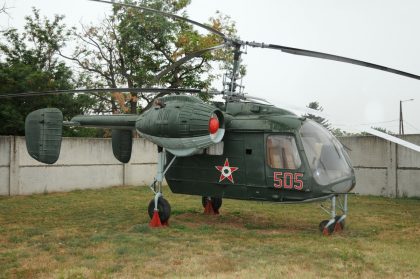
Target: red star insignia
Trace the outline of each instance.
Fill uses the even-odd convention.
[[[219,182],[220,182],[227,178],[228,180],[234,184],[232,173],[238,170],[238,167],[230,167],[229,164],[228,158],[226,158],[224,165],[225,166],[215,166],[217,170],[221,172],[220,179],[219,177]]]

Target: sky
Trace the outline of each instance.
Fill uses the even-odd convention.
[[[257,1],[237,0],[192,0],[191,5],[187,7],[187,13],[191,19],[201,22],[205,22],[218,11],[230,16],[236,23],[238,34],[242,40],[269,43],[329,53],[370,62],[420,75],[420,37],[417,29],[420,25],[420,2],[413,0],[398,1],[392,0],[264,0]],[[399,104],[401,100],[415,99],[403,103],[403,109],[406,133],[420,133],[420,81],[384,72],[349,64],[292,55],[273,50],[248,48],[247,53],[243,58],[248,72],[243,81],[248,94],[264,98],[279,107],[306,106],[309,102],[319,101],[333,126],[349,131],[354,131],[352,127],[356,125],[365,124],[398,132]],[[24,16],[30,14],[32,6],[39,8],[42,15],[51,17],[55,14],[65,15],[68,26],[79,26],[81,22],[85,24],[97,23],[111,11],[109,6],[84,0],[0,0],[9,7],[9,16],[1,15],[0,26],[22,28]],[[214,84],[221,89],[221,84]]]

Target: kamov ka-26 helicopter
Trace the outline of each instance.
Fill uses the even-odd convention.
[[[140,115],[77,116],[67,122],[63,122],[63,115],[58,109],[48,108],[35,111],[28,115],[25,124],[26,141],[29,154],[38,161],[48,164],[54,164],[59,157],[63,125],[105,128],[112,128],[112,146],[115,157],[122,163],[128,163],[131,156],[133,131],[137,131],[140,136],[156,144],[158,153],[157,175],[151,186],[155,196],[150,202],[148,210],[151,220],[150,225],[156,227],[168,224],[171,208],[162,193],[162,182],[165,177],[172,192],[200,196],[206,213],[218,213],[223,198],[263,201],[279,203],[299,203],[331,200],[331,206],[324,209],[330,214],[330,218],[320,223],[320,229],[325,235],[343,229],[348,210],[347,196],[356,184],[354,171],[346,151],[337,139],[322,126],[311,120],[294,114],[288,110],[273,106],[256,97],[249,97],[238,89],[239,69],[243,47],[266,48],[293,54],[338,61],[376,69],[416,79],[420,77],[409,73],[362,61],[329,54],[277,45],[245,41],[229,37],[218,30],[190,19],[145,7],[128,4],[98,0],[89,0],[137,9],[193,24],[217,35],[223,39],[223,44],[188,54],[163,71],[159,76],[169,73],[184,63],[209,51],[224,48],[231,49],[233,56],[233,64],[223,91],[206,93],[223,95],[225,102],[206,103],[198,98],[182,93],[201,93],[201,90],[189,89],[140,88],[84,89],[59,91],[18,93],[4,94],[0,97],[31,96],[47,94],[113,92],[176,93],[157,99],[153,107]],[[369,128],[368,132],[420,152],[420,147]],[[337,215],[336,208],[342,211],[342,215]]]

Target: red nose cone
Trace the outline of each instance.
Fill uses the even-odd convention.
[[[213,117],[209,120],[209,130],[210,134],[213,134],[217,132],[219,128],[219,122],[217,118]]]

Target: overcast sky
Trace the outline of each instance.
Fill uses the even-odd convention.
[[[408,0],[401,1],[393,0],[262,0],[258,1],[234,0],[192,0],[192,4],[186,9],[190,18],[204,23],[218,10],[230,16],[237,24],[238,33],[243,40],[264,42],[330,53],[375,63],[420,75],[420,1]],[[249,71],[244,81],[246,92],[266,99],[278,106],[296,105],[304,106],[313,101],[319,101],[332,124],[345,130],[352,130],[349,126],[368,123],[398,132],[399,101],[414,98],[415,100],[403,104],[406,133],[420,133],[420,81],[384,72],[348,64],[286,54],[279,51],[248,48],[248,54],[243,57]],[[0,0],[9,6],[9,16],[1,15],[0,26],[5,27],[22,27],[23,17],[31,13],[31,6],[39,8],[42,14],[50,17],[56,14],[65,14],[68,26],[99,22],[110,10],[109,6],[84,0]]]

